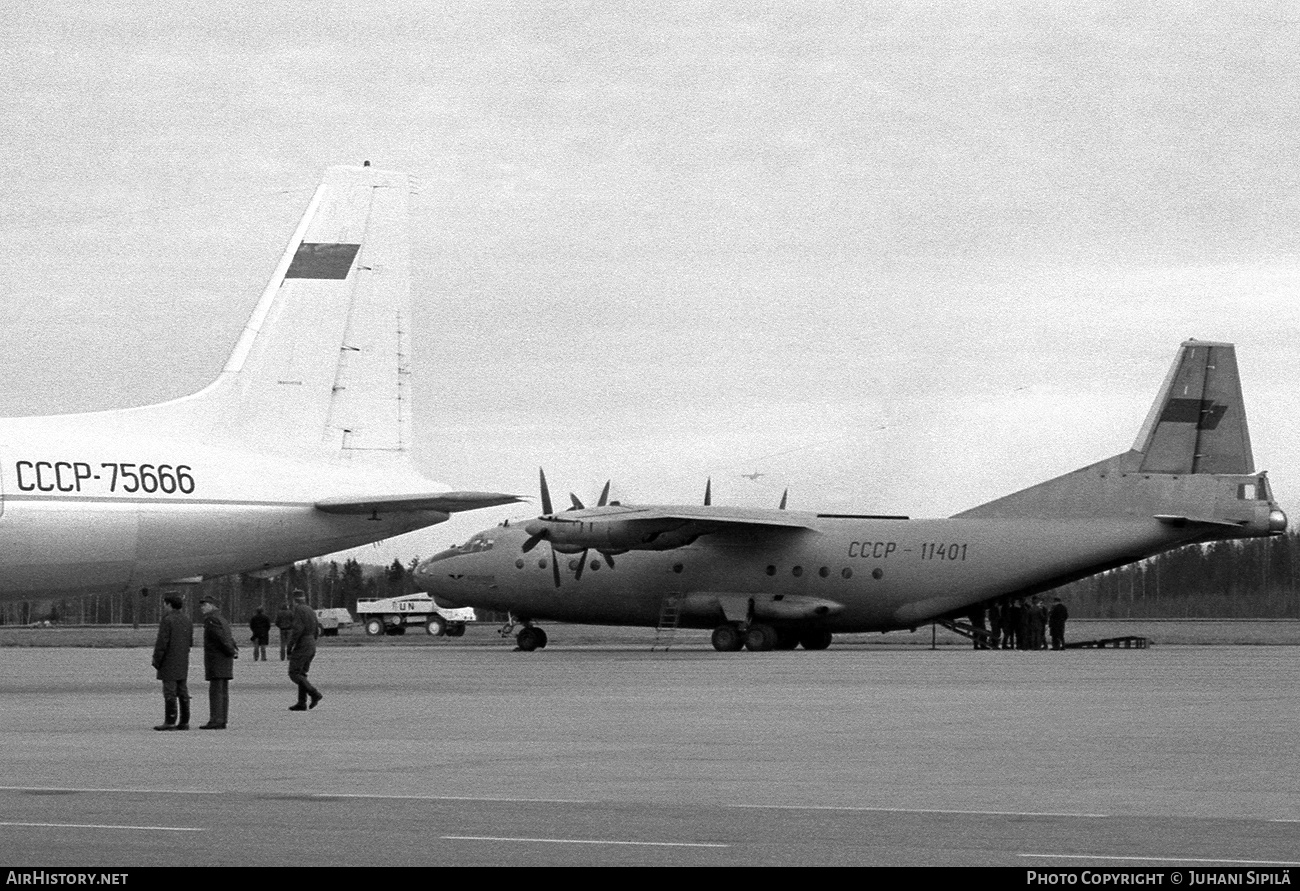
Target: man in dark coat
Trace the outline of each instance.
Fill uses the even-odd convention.
[[[183,611],[184,600],[177,592],[164,594],[163,601],[170,608],[161,619],[152,660],[158,679],[162,680],[165,709],[164,723],[153,728],[158,731],[189,730],[190,696],[187,686],[190,649],[193,643],[193,629],[191,621]]]
[[[1054,601],[1048,616],[1048,621],[1051,638],[1051,645],[1054,650],[1064,649],[1065,626],[1068,615],[1068,610],[1058,596]]]
[[[285,602],[277,613],[275,620],[275,624],[279,632],[280,656],[280,661],[286,661],[287,655],[289,634],[293,623],[293,616],[290,603]]]
[[[289,661],[288,675],[298,686],[298,699],[296,705],[290,706],[290,710],[301,711],[316,707],[324,696],[306,677],[316,652],[316,640],[319,635],[319,625],[315,612],[307,605],[305,592],[296,589],[293,593],[294,602],[288,643]]]
[[[254,661],[267,661],[266,647],[269,641],[269,632],[271,625],[271,619],[265,615],[263,608],[258,607],[250,620],[249,625],[252,635]]]
[[[238,647],[233,637],[229,623],[219,612],[219,603],[209,594],[201,599],[200,604],[204,617],[204,652],[205,676],[209,683],[210,717],[208,723],[201,725],[199,729],[226,729],[228,717],[229,683],[233,676],[233,660],[238,657]]]

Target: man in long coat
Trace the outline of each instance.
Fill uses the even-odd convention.
[[[290,706],[290,710],[301,711],[316,707],[324,695],[308,680],[307,675],[316,652],[316,640],[319,635],[319,625],[315,612],[307,605],[305,592],[296,589],[293,593],[292,624],[289,634],[288,645],[289,665],[288,674],[298,687],[298,699],[295,705]]]
[[[163,601],[170,608],[161,619],[152,660],[158,679],[162,681],[165,709],[164,723],[153,728],[158,731],[189,730],[190,696],[187,685],[190,649],[193,643],[193,629],[191,621],[183,611],[184,601],[180,594],[172,592],[164,595]]]
[[[238,656],[238,647],[233,637],[229,623],[219,612],[219,604],[213,596],[207,595],[201,599],[200,606],[204,615],[204,654],[205,676],[209,683],[210,718],[200,729],[226,729],[228,717],[229,683],[233,676],[233,662]]]
[[[1064,649],[1065,627],[1068,616],[1068,610],[1059,597],[1056,597],[1050,611],[1048,620],[1050,631],[1052,649],[1057,650]]]
[[[262,608],[258,607],[250,620],[249,625],[252,635],[254,661],[266,661],[267,657],[266,648],[269,641],[269,632],[271,625],[271,621]]]

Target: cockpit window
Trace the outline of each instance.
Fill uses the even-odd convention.
[[[464,543],[459,549],[461,553],[475,553],[487,551],[492,549],[494,543],[494,539],[486,533],[480,533],[473,536]]]

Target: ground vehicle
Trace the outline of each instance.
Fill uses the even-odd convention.
[[[372,636],[404,634],[408,626],[418,625],[423,626],[429,635],[457,637],[464,634],[466,623],[478,620],[472,607],[451,609],[439,607],[428,594],[418,593],[391,598],[375,598],[358,600],[357,613],[367,634]]]
[[[350,612],[345,608],[323,608],[315,610],[322,636],[337,636],[340,628],[351,626],[355,622]]]

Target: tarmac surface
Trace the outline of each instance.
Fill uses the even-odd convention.
[[[525,654],[486,646],[323,646],[311,675],[327,696],[314,712],[289,713],[293,692],[282,662],[254,663],[244,651],[232,683],[230,730],[156,734],[163,701],[145,649],[0,648],[0,867],[117,867],[183,865],[780,865],[1222,866],[1267,869],[1300,863],[1300,683],[1300,649],[1282,646],[1192,646],[1053,652],[977,652],[962,648],[720,654],[695,644],[665,653],[638,647],[562,646],[554,634],[547,650]],[[193,727],[207,719],[206,686],[197,649],[192,657]]]

